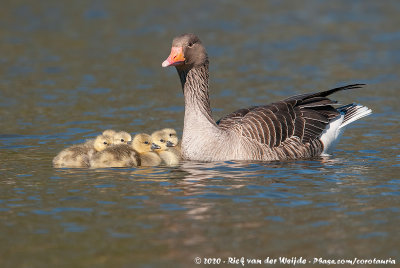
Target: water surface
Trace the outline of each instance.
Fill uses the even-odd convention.
[[[295,257],[336,259],[340,258],[395,259],[400,263],[400,198],[399,78],[400,62],[400,4],[396,1],[252,1],[245,4],[241,1],[170,1],[163,3],[156,1],[44,1],[33,3],[26,1],[6,1],[0,10],[0,204],[0,267],[196,267],[194,257],[239,258]],[[193,32],[199,35],[209,51],[211,70],[211,100],[215,119],[238,108],[275,101],[295,94],[327,89],[349,83],[367,83],[365,88],[334,95],[341,103],[358,102],[372,108],[373,115],[350,125],[332,157],[284,162],[218,162],[214,163],[184,162],[176,168],[163,167],[122,169],[53,169],[50,161],[63,148],[95,136],[107,128],[127,130],[132,133],[153,131],[165,127],[174,127],[181,134],[183,122],[183,98],[175,69],[161,69],[161,63],[169,54],[172,37],[185,32]]]

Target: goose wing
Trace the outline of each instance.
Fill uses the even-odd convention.
[[[220,119],[217,123],[221,129],[240,128],[242,131],[242,135],[250,139],[269,146],[270,147],[277,147],[287,139],[294,137],[298,137],[302,143],[308,143],[320,137],[320,136],[330,121],[338,116],[341,113],[331,105],[337,102],[326,97],[340,90],[359,88],[364,84],[354,84],[316,93],[303,94],[290,97],[282,101],[263,106],[256,106],[236,111]]]
[[[216,122],[217,125],[221,128],[226,129],[231,127],[235,124],[239,123],[247,113],[260,106],[254,106],[252,107],[240,109],[229,114],[223,117]]]

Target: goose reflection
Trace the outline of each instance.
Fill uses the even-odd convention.
[[[211,179],[234,179],[235,182],[247,182],[250,178],[255,177],[262,176],[266,174],[266,167],[265,163],[261,162],[251,161],[232,161],[210,162],[183,161],[179,168],[186,173],[186,174],[183,180],[189,183],[197,181],[199,183],[204,183],[204,180]],[[274,163],[270,163],[270,167],[273,169],[281,165]],[[233,187],[238,188],[244,186],[241,184]]]

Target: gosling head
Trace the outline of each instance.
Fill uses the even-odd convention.
[[[152,139],[150,135],[143,133],[139,134],[137,134],[133,139],[132,144],[132,148],[138,152],[139,153],[151,152],[153,150],[151,149],[152,143]]]
[[[114,144],[126,144],[132,140],[132,138],[130,134],[124,131],[119,131],[121,132],[118,132],[114,135],[113,136]]]
[[[165,131],[159,130],[160,131],[155,131],[151,136],[153,142],[153,146],[152,147],[154,151],[164,151],[168,149],[167,142],[167,138],[169,137]]]
[[[102,134],[96,137],[94,143],[94,149],[99,152],[102,151],[113,144],[113,141],[111,137],[107,136]]]
[[[107,136],[112,137],[117,133],[116,131],[111,129],[106,129],[108,130],[104,130],[102,134],[103,135]]]
[[[175,130],[171,128],[166,128],[162,130],[162,131],[166,133],[167,147],[174,147],[178,145],[178,141],[179,141],[177,134]]]

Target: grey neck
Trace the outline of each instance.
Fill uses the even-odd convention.
[[[206,124],[207,123],[216,126],[212,116],[212,112],[210,107],[209,92],[209,82],[208,61],[203,65],[199,66],[195,66],[191,68],[177,68],[178,73],[180,78],[184,95],[185,103],[185,126],[188,122],[188,121]]]
[[[181,147],[183,159],[196,160],[211,161],[218,151],[222,151],[221,147],[224,147],[225,133],[221,131],[212,118],[212,114],[210,106],[208,86],[208,61],[204,65],[190,68],[177,68],[181,80],[185,101],[185,110],[184,123]]]

